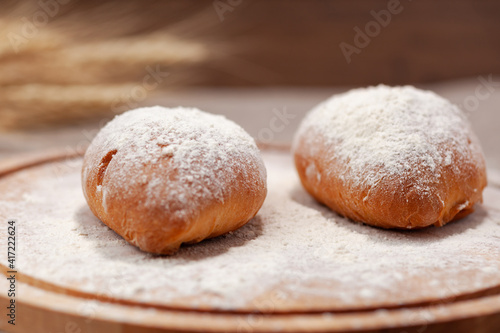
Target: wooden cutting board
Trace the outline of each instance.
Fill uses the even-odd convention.
[[[16,218],[17,319],[15,331],[75,332],[240,331],[262,332],[273,331],[379,331],[383,330],[427,332],[448,331],[468,331],[497,332],[500,326],[500,191],[497,173],[490,172],[490,185],[485,192],[485,203],[470,217],[441,228],[431,228],[416,232],[399,232],[376,229],[343,219],[312,200],[300,187],[288,152],[267,150],[264,154],[268,175],[269,194],[258,217],[234,233],[184,248],[173,257],[158,257],[145,254],[130,246],[90,214],[81,194],[79,179],[81,158],[57,153],[30,155],[0,165],[0,216],[5,226],[8,219]],[[2,292],[0,302],[4,310],[10,300]],[[2,230],[1,247],[7,249],[7,234]],[[2,321],[1,329],[12,331],[14,327]],[[6,274],[7,258],[1,257],[0,261]],[[9,282],[2,278],[0,285],[7,291]]]

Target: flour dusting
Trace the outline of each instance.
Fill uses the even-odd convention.
[[[347,181],[354,185],[371,186],[377,184],[382,178],[395,176],[400,179],[406,178],[420,170],[431,176],[425,178],[421,177],[415,187],[423,193],[439,182],[443,168],[452,164],[452,157],[456,161],[454,172],[458,172],[458,166],[477,160],[477,156],[482,154],[481,150],[466,118],[460,109],[445,99],[432,92],[417,89],[411,86],[391,87],[381,85],[374,87],[354,89],[343,94],[336,95],[314,108],[306,117],[300,127],[295,138],[295,146],[301,138],[311,149],[310,155],[314,156],[316,148],[321,146],[316,142],[324,140],[327,147],[331,150],[328,155],[338,160],[340,165],[346,165],[345,174],[349,174]]]
[[[139,201],[147,207],[163,207],[174,215],[185,218],[207,203],[222,202],[229,196],[228,189],[238,174],[234,171],[237,167],[243,172],[242,176],[248,180],[247,169],[252,171],[255,164],[260,179],[265,183],[266,171],[255,142],[240,126],[222,116],[210,114],[197,109],[180,107],[170,108],[156,106],[132,110],[116,117],[101,130],[93,141],[86,153],[86,159],[90,161],[83,170],[82,180],[85,184],[91,169],[98,169],[107,153],[111,156],[108,168],[112,172],[106,172],[104,181],[98,190],[109,196],[119,195]],[[145,184],[145,192],[138,199],[136,188]],[[166,174],[170,170],[175,170],[174,179],[168,178]],[[248,164],[248,169],[239,167]],[[156,169],[149,166],[161,166]]]
[[[194,309],[199,308],[217,310],[273,311],[362,308],[406,304],[425,300],[451,297],[500,285],[500,189],[490,187],[485,190],[485,204],[469,217],[441,228],[430,228],[412,232],[382,230],[348,221],[315,202],[301,187],[289,153],[265,152],[263,156],[268,170],[268,196],[258,216],[241,228],[229,234],[189,246],[183,246],[174,256],[155,256],[142,252],[125,241],[92,215],[81,192],[79,158],[71,163],[77,167],[62,169],[50,164],[34,167],[0,179],[0,219],[15,218],[20,228],[18,235],[18,270],[24,274],[64,287],[120,299]],[[6,237],[0,237],[0,246],[6,248]],[[0,256],[0,262],[5,265],[6,256]]]

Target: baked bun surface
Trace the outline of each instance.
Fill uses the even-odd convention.
[[[82,176],[83,193],[91,210],[99,219],[129,242],[144,251],[161,254],[173,254],[182,243],[195,243],[204,239],[217,236],[239,228],[255,216],[262,205],[266,195],[266,171],[255,141],[238,125],[222,116],[214,115],[190,108],[166,108],[157,106],[132,110],[116,117],[102,128],[89,147],[84,157]]]
[[[334,96],[316,107],[305,117],[294,139],[293,150],[296,167],[303,186],[317,200],[340,214],[357,221],[384,228],[419,228],[431,225],[441,226],[471,213],[476,202],[482,201],[482,191],[487,184],[485,162],[480,146],[465,116],[457,106],[429,91],[420,90],[410,86],[394,87],[380,86],[352,90],[346,93]]]

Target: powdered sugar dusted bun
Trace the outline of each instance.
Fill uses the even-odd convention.
[[[239,228],[256,215],[266,196],[266,171],[255,142],[240,126],[222,116],[209,114],[193,108],[167,108],[157,106],[132,110],[116,117],[99,132],[85,154],[82,172],[83,192],[91,210],[98,218],[129,242],[145,251],[162,254],[174,253],[182,243],[195,243],[207,238],[217,236]]]
[[[475,203],[482,200],[482,191],[486,184],[485,162],[478,142],[464,114],[450,102],[429,91],[423,91],[410,86],[395,87],[379,86],[353,90],[333,97],[314,108],[303,121],[296,135],[293,148],[296,166],[302,183],[308,192],[318,200],[337,212],[354,220],[385,228],[417,228],[432,225],[440,226],[471,213]]]

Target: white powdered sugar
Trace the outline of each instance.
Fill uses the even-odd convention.
[[[80,158],[71,162],[72,168],[60,168],[56,162],[37,166],[0,178],[0,219],[15,218],[19,227],[17,246],[18,272],[58,286],[121,300],[192,309],[248,311],[279,311],[340,310],[370,307],[400,306],[414,302],[450,298],[500,285],[500,189],[489,186],[484,193],[485,203],[466,218],[441,228],[429,228],[417,231],[392,231],[373,228],[344,219],[316,202],[301,187],[289,153],[263,152],[269,176],[267,198],[258,216],[241,228],[229,234],[181,248],[174,256],[156,256],[142,252],[128,243],[92,215],[82,195],[80,185]],[[0,246],[6,248],[7,237],[0,237]],[[6,266],[6,256],[0,256],[0,263]]]
[[[237,175],[233,170],[241,165],[257,165],[261,179],[266,180],[266,171],[254,140],[238,125],[222,116],[206,113],[194,108],[168,108],[156,106],[132,110],[116,117],[99,132],[86,153],[86,157],[90,162],[83,170],[82,182],[85,182],[92,168],[98,168],[109,151],[111,157],[105,177],[109,177],[110,181],[104,181],[98,190],[103,192],[103,204],[106,205],[106,197],[114,193],[119,193],[124,196],[137,196],[137,188],[144,185],[145,191],[141,198],[134,198],[146,206],[162,206],[179,216],[188,216],[192,210],[207,202],[222,202],[227,195],[229,185]],[[168,178],[167,170],[175,170],[175,175]]]
[[[361,184],[372,186],[386,176],[397,176],[402,179],[407,175],[424,170],[433,176],[425,179],[421,177],[419,186],[425,192],[427,184],[434,184],[439,181],[442,167],[450,165],[454,156],[457,161],[470,161],[480,150],[470,129],[470,125],[459,108],[432,92],[420,90],[410,86],[394,87],[381,85],[374,87],[355,89],[343,94],[336,95],[314,108],[306,117],[296,135],[295,146],[300,138],[309,144],[311,155],[315,154],[315,149],[319,149],[318,141],[324,141],[331,157],[337,159],[341,165],[346,165],[346,172],[353,185]]]

